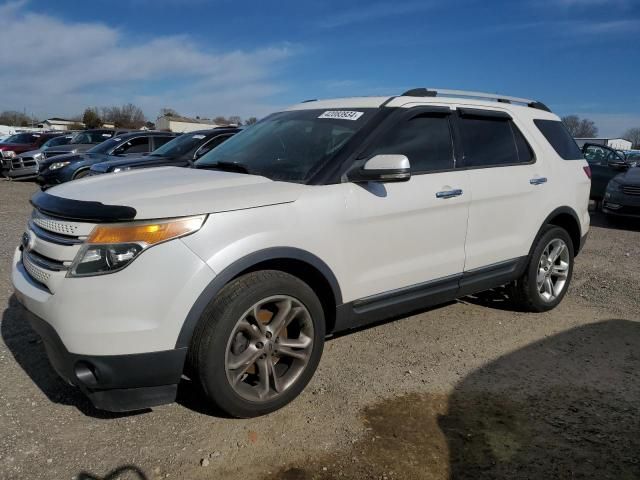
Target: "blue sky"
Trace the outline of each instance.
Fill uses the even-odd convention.
[[[410,87],[427,86],[488,91],[540,99],[561,115],[573,113],[593,118],[604,135],[620,135],[625,129],[640,125],[640,0],[541,0],[509,1],[458,0],[442,1],[296,1],[166,0],[16,1],[5,3],[0,0],[0,17],[3,27],[0,49],[0,110],[24,108],[38,116],[67,116],[81,112],[85,106],[132,102],[141,105],[149,118],[154,119],[161,107],[171,107],[183,114],[205,116],[226,115],[259,116],[304,99],[341,96],[397,94]]]

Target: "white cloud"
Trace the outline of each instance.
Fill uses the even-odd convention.
[[[160,107],[169,106],[184,114],[201,115],[263,115],[274,108],[269,105],[269,97],[284,88],[274,79],[280,65],[295,53],[296,48],[290,45],[271,46],[250,51],[237,50],[222,52],[206,51],[187,36],[163,36],[143,41],[130,40],[124,32],[101,23],[72,23],[49,16],[29,12],[25,7],[26,2],[19,1],[0,5],[0,16],[3,20],[3,44],[0,48],[0,109],[25,109],[38,115],[68,115],[79,113],[87,106],[99,106],[139,100],[149,117],[154,118]]]

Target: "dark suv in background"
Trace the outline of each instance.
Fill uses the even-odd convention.
[[[623,217],[640,217],[640,167],[638,167],[638,158],[599,144],[584,144],[583,153],[590,166],[592,174],[592,181],[590,197],[598,202],[598,207],[607,215]]]
[[[171,166],[186,167],[191,166],[193,162],[241,130],[234,127],[221,127],[213,129],[196,131],[182,134],[146,156],[134,156],[126,158],[111,159],[107,161],[94,164],[89,171],[91,175],[124,171],[134,169],[164,166]]]
[[[145,155],[175,138],[177,134],[169,132],[151,131],[136,131],[113,137],[82,153],[75,153],[55,156],[40,163],[37,182],[45,188],[86,176],[89,172],[91,165],[111,159],[134,155],[136,156]]]
[[[76,133],[70,131],[69,133],[53,137],[48,140],[38,149],[29,151],[18,155],[10,160],[8,167],[8,171],[6,171],[6,176],[12,179],[27,179],[35,177],[38,172],[38,162],[45,158],[45,152],[51,148],[66,145],[72,140]]]
[[[12,135],[0,144],[0,158],[2,161],[2,170],[3,174],[9,170],[12,159],[21,153],[40,148],[45,142],[55,137],[62,135],[64,132],[25,132]]]
[[[45,158],[47,159],[53,156],[63,154],[84,152],[101,143],[117,135],[121,135],[129,132],[131,130],[119,129],[95,129],[91,130],[85,130],[77,133],[74,137],[68,144],[50,148],[45,153]]]

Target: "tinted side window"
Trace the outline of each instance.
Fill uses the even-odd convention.
[[[536,119],[534,122],[537,127],[561,158],[566,160],[579,159],[583,158],[582,152],[561,121]]]
[[[203,155],[207,153],[219,145],[232,136],[233,135],[221,135],[213,138],[199,148],[195,154],[195,157],[198,158]]]
[[[177,137],[173,136],[168,136],[164,137],[153,137],[154,147],[154,149],[156,149],[172,140]]]
[[[462,145],[464,156],[464,166],[471,167],[491,166],[524,163],[532,161],[533,155],[530,147],[522,134],[509,118],[475,116],[462,116],[460,120],[460,129]]]
[[[138,137],[128,141],[124,144],[117,148],[114,153],[120,155],[124,154],[145,153],[149,151],[149,137]]]
[[[401,121],[384,134],[381,139],[371,150],[367,156],[373,156],[379,154],[399,154],[407,156],[413,173],[420,173],[451,169],[454,167],[454,160],[452,139],[448,116],[435,116],[431,114],[420,114],[408,120]]]
[[[612,150],[600,146],[594,145],[590,145],[585,148],[584,153],[584,158],[586,158],[589,164],[594,165],[607,166],[609,162],[619,161],[622,159],[617,157],[616,153]]]

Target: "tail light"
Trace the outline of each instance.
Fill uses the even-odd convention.
[[[583,169],[588,178],[590,179],[592,178],[592,174],[590,166],[584,166]]]

